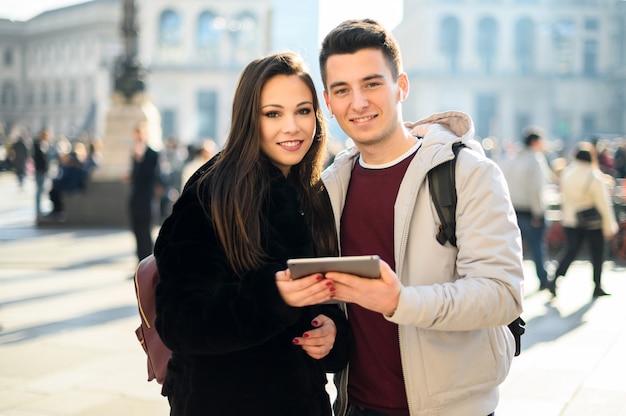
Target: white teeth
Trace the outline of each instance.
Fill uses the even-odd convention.
[[[365,117],[357,118],[353,119],[353,121],[358,122],[363,122],[368,121],[374,118],[373,116],[369,116]]]
[[[282,146],[291,147],[296,146],[300,144],[300,141],[291,141],[287,142],[282,142],[281,144]]]

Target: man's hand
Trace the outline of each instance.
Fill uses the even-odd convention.
[[[324,315],[320,314],[312,321],[312,325],[317,328],[305,332],[302,337],[295,337],[292,342],[296,345],[300,345],[305,352],[314,359],[322,359],[330,352],[334,345],[336,334],[336,326],[333,320]]]
[[[389,316],[393,315],[397,307],[402,286],[397,276],[387,263],[380,259],[380,266],[381,278],[377,279],[364,278],[349,274],[334,272],[327,272],[325,275],[326,279],[332,281],[335,295],[334,299],[346,302],[355,303],[367,309]]]

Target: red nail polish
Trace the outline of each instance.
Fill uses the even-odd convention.
[[[317,326],[319,324],[317,320],[313,320],[312,323],[313,326]]]
[[[327,283],[326,281],[326,286],[329,286],[333,284],[333,282],[332,281],[328,281]]]
[[[308,335],[310,334],[307,333],[303,334],[304,339],[305,338],[308,338],[310,336]]]
[[[292,341],[293,344],[299,344],[299,340],[294,338]]]
[[[336,290],[336,288],[335,287],[331,287],[330,290],[331,292]]]
[[[320,275],[317,275],[316,279],[319,281],[323,279],[323,275],[319,274]]]

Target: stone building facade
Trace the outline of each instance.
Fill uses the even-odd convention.
[[[594,135],[609,138],[626,134],[626,1],[616,0],[404,0],[404,20],[394,31],[403,49],[404,66],[411,80],[411,93],[405,105],[406,118],[449,109],[459,109],[470,113],[475,121],[477,135],[484,138],[490,136],[506,142],[519,139],[523,126],[534,124],[543,126],[553,139],[561,140],[565,148]]]

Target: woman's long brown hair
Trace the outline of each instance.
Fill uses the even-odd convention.
[[[297,188],[306,220],[311,228],[315,250],[317,255],[335,255],[337,251],[336,233],[330,205],[324,198],[321,174],[326,156],[327,130],[313,81],[299,55],[288,52],[264,57],[251,62],[241,74],[233,99],[231,126],[227,141],[211,169],[200,179],[199,196],[205,207],[210,207],[207,215],[214,225],[231,267],[240,275],[263,264],[266,256],[261,244],[261,208],[263,197],[269,185],[269,161],[261,151],[260,144],[261,135],[260,126],[261,105],[260,100],[262,88],[268,80],[277,75],[295,75],[304,81],[311,91],[316,119],[316,134],[311,147],[301,162],[291,168],[288,178]]]

